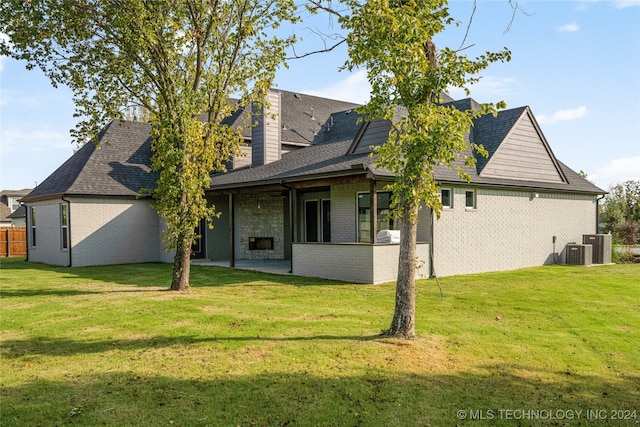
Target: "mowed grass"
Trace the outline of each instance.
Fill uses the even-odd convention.
[[[390,325],[396,284],[362,285],[194,265],[191,293],[167,292],[172,266],[155,264],[76,268],[61,268],[3,258],[1,268],[1,311],[0,422],[1,426],[97,425],[120,426],[327,426],[640,425],[640,265],[584,267],[552,266],[511,272],[442,278],[443,302],[435,280],[418,281],[416,340],[406,341],[378,337]]]

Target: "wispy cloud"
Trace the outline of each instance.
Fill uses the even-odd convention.
[[[537,121],[542,124],[549,124],[556,123],[562,121],[574,120],[582,118],[588,114],[588,110],[586,106],[582,106],[572,109],[560,110],[550,115],[545,115],[545,114],[537,116]]]
[[[630,7],[636,7],[640,6],[640,0],[615,0],[609,2],[617,9],[622,9]],[[576,3],[578,4],[577,10],[583,10],[589,7],[590,4],[598,3],[602,1],[610,1],[608,0],[580,0]]]
[[[480,102],[494,102],[507,95],[513,93],[513,87],[517,80],[516,78],[508,77],[483,76],[480,81],[474,84],[469,87],[472,97]],[[467,96],[463,89],[455,88],[449,88],[449,95],[455,99],[459,99],[466,98]]]
[[[575,32],[579,31],[579,27],[578,24],[574,23],[569,23],[564,25],[563,25],[556,28],[558,30],[556,31],[565,32]]]
[[[72,147],[71,141],[71,137],[67,134],[60,132],[43,129],[37,129],[26,131],[15,129],[3,129],[0,134],[2,141],[0,148],[0,152],[3,156],[13,152],[21,151],[24,152],[41,152],[53,149],[61,149],[69,151]]]
[[[640,0],[619,0],[614,2],[615,6],[617,9],[621,9],[631,7],[636,7],[640,6]]]
[[[589,179],[593,180],[597,185],[604,189],[622,182],[629,180],[638,180],[640,177],[640,155],[637,156],[615,159],[597,169],[588,175]]]
[[[9,46],[11,46],[9,37],[6,33],[0,32],[0,43],[5,44],[9,44]],[[2,56],[0,54],[0,72],[1,74],[4,68],[4,63],[7,58],[8,57]]]
[[[368,101],[370,97],[371,87],[367,79],[367,73],[363,70],[347,75],[346,78],[328,86],[322,88],[305,90],[301,91],[303,93],[346,101],[363,104]]]

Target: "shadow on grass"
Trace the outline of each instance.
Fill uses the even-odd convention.
[[[83,290],[65,289],[43,288],[36,289],[28,289],[22,290],[18,289],[6,290],[2,289],[1,298],[20,297],[45,296],[50,296],[63,297],[84,295],[130,293],[155,292],[168,291],[168,288],[155,288],[151,289],[147,288],[139,289],[102,290]]]
[[[477,426],[481,425],[522,426],[610,425],[623,426],[638,425],[634,419],[612,421],[612,411],[630,409],[630,404],[638,400],[638,377],[628,377],[614,383],[595,376],[575,376],[544,383],[530,376],[521,375],[503,366],[492,366],[484,373],[463,372],[455,374],[420,375],[377,371],[365,372],[359,375],[322,377],[299,373],[277,372],[235,376],[212,372],[209,378],[181,378],[128,371],[114,371],[82,376],[70,374],[68,380],[54,381],[34,377],[23,384],[4,388],[1,420],[2,426],[43,425],[129,425],[224,426]],[[589,419],[586,411],[592,411]]]
[[[194,336],[177,336],[173,337],[159,336],[141,339],[122,339],[85,341],[76,339],[53,339],[45,337],[37,337],[25,340],[3,340],[0,350],[3,359],[12,359],[39,355],[48,356],[71,356],[81,354],[92,354],[115,350],[135,350],[190,345],[196,345],[208,343],[227,343],[234,342],[241,343],[262,342],[329,341],[345,340],[350,341],[370,341],[378,339],[388,339],[379,335],[359,336],[315,335],[313,336],[279,337],[243,336],[198,337]]]
[[[34,262],[27,262],[22,259],[11,259],[2,263],[2,281],[10,283],[12,278],[25,274],[37,274],[39,278],[51,278],[51,280],[65,280],[72,283],[82,283],[87,280],[96,283],[108,283],[129,286],[134,286],[138,288],[159,287],[163,289],[168,289],[171,283],[172,271],[172,265],[164,263],[151,263],[80,267],[63,267]],[[192,288],[243,285],[251,284],[262,285],[309,286],[344,285],[348,283],[338,281],[289,275],[283,275],[230,268],[226,267],[192,265],[191,269],[190,280]],[[14,290],[14,295],[6,291],[6,296],[31,296],[27,294],[21,294]],[[86,293],[100,293],[106,291],[94,290]],[[38,290],[34,290],[33,295],[39,295]],[[69,295],[73,295],[73,291],[68,291]],[[60,291],[63,296],[65,291]],[[79,291],[80,295],[85,291]],[[2,292],[4,297],[5,288]]]

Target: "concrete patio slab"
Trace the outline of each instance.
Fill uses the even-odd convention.
[[[276,274],[291,274],[291,260],[236,260],[234,268]],[[229,267],[229,260],[221,261],[213,261],[206,259],[195,259],[191,261],[192,265],[208,266]]]

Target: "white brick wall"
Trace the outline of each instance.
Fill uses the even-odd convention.
[[[507,270],[554,263],[553,235],[557,237],[555,248],[558,262],[564,262],[564,247],[569,242],[582,242],[582,234],[595,233],[596,211],[595,197],[589,196],[548,194],[528,192],[477,189],[477,210],[465,210],[465,191],[470,188],[454,188],[454,202],[453,209],[444,210],[434,226],[434,263],[436,273],[440,276]]]
[[[60,204],[63,203],[60,199],[29,203],[28,209],[34,208],[36,217],[36,245],[34,248],[31,236],[30,217],[30,213],[28,213],[27,233],[28,237],[28,257],[29,261],[41,262],[53,265],[63,265],[65,266],[69,264],[69,254],[68,250],[62,249],[60,215]]]
[[[379,284],[396,280],[399,252],[399,245],[340,244],[314,243],[300,243],[294,244],[293,253],[293,274],[310,277],[319,277],[350,282]],[[429,245],[420,243],[417,248],[417,257],[425,262],[416,275],[417,279],[423,276],[428,277],[429,269]]]
[[[160,260],[160,241],[159,219],[157,214],[151,207],[148,200],[85,198],[68,198],[72,202],[70,211],[73,266],[150,262]]]
[[[367,183],[357,183],[351,184],[335,185],[331,187],[331,233],[332,243],[357,242],[357,207],[356,205],[357,201],[356,194],[360,191],[368,191],[369,187]]]

